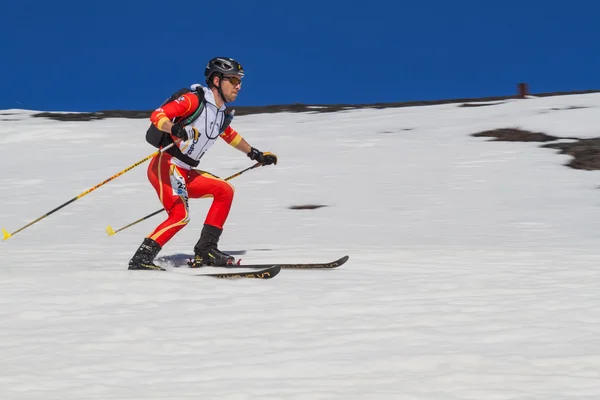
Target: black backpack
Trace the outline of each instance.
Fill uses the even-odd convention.
[[[176,118],[171,122],[180,124],[184,126],[191,124],[199,117],[204,107],[204,90],[199,86],[194,89],[182,88],[174,93],[160,105],[162,106],[188,93],[192,92],[198,97],[199,105],[197,109],[189,116],[185,118]],[[146,139],[148,143],[157,148],[161,148],[173,143],[171,135],[158,129],[154,124],[150,124],[146,134]],[[199,162],[182,153],[178,147],[174,146],[165,151],[167,153],[193,167],[197,167]],[[230,125],[234,115],[234,110],[225,109],[225,120],[220,130],[220,133],[224,132],[226,128]]]
[[[193,123],[200,115],[204,107],[204,92],[200,86],[194,90],[186,88],[179,89],[161,104],[162,106],[190,92],[194,93],[198,97],[199,103],[198,108],[189,116],[185,118],[175,118],[172,122],[181,124],[184,126]],[[153,146],[157,148],[161,148],[173,143],[171,136],[167,133],[160,130],[153,124],[150,125],[146,133],[146,141]],[[165,151],[167,153],[193,167],[198,166],[199,162],[182,153],[178,147],[174,146]]]

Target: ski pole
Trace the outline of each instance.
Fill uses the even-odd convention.
[[[2,229],[3,237],[3,241],[5,241],[11,237],[25,229],[30,226],[38,222],[68,205],[81,198],[102,186],[107,183],[113,180],[148,160],[173,146],[177,142],[174,142],[162,148],[114,175],[102,182],[83,192],[77,196],[68,201],[45,214],[24,226],[15,231],[11,233],[4,229]]]
[[[106,229],[108,236],[111,236],[138,223],[143,221],[164,211],[164,207],[158,210],[129,224],[119,229],[115,230],[109,225]],[[262,165],[262,163],[257,163],[228,177],[223,180],[228,181],[250,170]]]

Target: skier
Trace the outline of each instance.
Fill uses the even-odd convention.
[[[152,125],[160,130],[159,134],[176,143],[171,149],[161,152],[150,161],[147,172],[148,178],[168,214],[167,218],[145,239],[129,262],[129,270],[165,270],[153,262],[156,256],[168,241],[189,222],[188,198],[214,197],[206,217],[200,238],[194,247],[193,267],[208,265],[223,266],[235,263],[235,258],[219,250],[217,245],[232,204],[234,189],[228,182],[194,169],[219,136],[232,146],[246,154],[249,158],[265,165],[277,164],[277,157],[274,153],[262,152],[251,146],[229,124],[233,116],[227,111],[226,104],[235,100],[241,88],[244,71],[241,65],[232,58],[218,57],[209,61],[204,72],[207,87],[193,85],[192,90],[154,110],[150,118]]]

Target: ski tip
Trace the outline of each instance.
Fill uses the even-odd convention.
[[[110,236],[111,236],[115,234],[116,233],[110,225],[108,227],[107,225],[106,231],[109,237]]]
[[[253,271],[249,273],[247,273],[248,277],[254,278],[265,279],[270,279],[278,275],[281,270],[281,266],[279,265],[274,265],[270,267],[262,270],[257,271]]]
[[[268,273],[268,275],[265,274],[262,278],[265,279],[269,279],[274,277],[277,275],[278,275],[281,270],[281,266],[279,265],[275,265],[270,268],[262,271],[264,272],[262,273]]]
[[[4,229],[2,229],[3,239],[3,241],[5,241],[9,239],[12,235],[13,234],[11,234],[7,231]]]
[[[349,257],[347,254],[339,259],[330,263],[329,266],[329,268],[333,268],[338,267],[345,264],[349,259]]]

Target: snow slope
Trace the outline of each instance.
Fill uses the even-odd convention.
[[[444,399],[596,399],[600,397],[600,291],[598,287],[600,196],[598,172],[569,169],[562,165],[569,159],[536,143],[490,142],[469,135],[488,129],[512,127],[581,138],[598,136],[598,93],[511,101],[483,107],[463,108],[457,104],[375,110],[364,109],[332,113],[266,114],[237,117],[233,126],[255,147],[278,154],[279,165],[254,169],[232,180],[237,192],[220,246],[223,250],[246,250],[243,262],[330,261],[348,253],[351,261],[335,271],[283,270],[274,280],[219,280],[189,275],[198,271],[171,268],[168,272],[127,271],[127,262],[141,241],[165,216],[161,214],[110,237],[105,226],[117,229],[162,207],[147,179],[145,163],[0,244],[0,396],[4,399]],[[148,120],[111,119],[86,122],[63,122],[31,117],[32,111],[3,110],[0,121],[0,227],[14,231],[153,152],[143,139]],[[223,142],[215,145],[200,167],[224,178],[252,164],[248,158]],[[191,223],[162,250],[161,255],[192,251],[211,200],[191,200]],[[290,210],[290,205],[328,205],[314,210]]]

